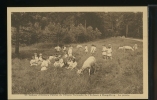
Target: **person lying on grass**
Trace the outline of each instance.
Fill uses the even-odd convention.
[[[67,58],[68,56],[67,52],[66,54],[65,52],[64,58]]]

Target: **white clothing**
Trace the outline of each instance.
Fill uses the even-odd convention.
[[[82,45],[77,45],[77,48],[82,48]]]
[[[59,61],[55,61],[54,66],[56,67],[60,67],[60,65]]]
[[[137,45],[136,43],[133,47],[135,50],[138,49]]]
[[[48,64],[50,64],[50,61],[48,60],[43,60],[42,64],[41,62],[41,67],[48,67]]]
[[[66,47],[63,47],[64,52],[66,49]]]
[[[30,62],[30,65],[33,66],[33,65],[37,66],[36,60],[34,59],[33,58]]]
[[[106,54],[107,48],[105,47],[103,47],[102,51],[102,55],[106,55],[107,53]]]
[[[111,49],[107,49],[107,56],[112,56],[112,49],[110,48]]]
[[[56,47],[55,48],[56,51],[60,51],[61,48],[58,46]]]
[[[64,65],[64,62],[62,58],[59,60],[60,66],[61,67],[65,66]]]
[[[69,48],[68,53],[69,56],[72,56],[72,48]]]
[[[42,57],[40,55],[39,60],[39,61],[43,61]]]
[[[85,52],[88,52],[88,48],[89,47],[85,46]]]
[[[91,49],[91,53],[95,53],[96,49],[96,47],[92,46]]]
[[[64,58],[67,58],[69,56],[66,54],[65,53]]]
[[[42,66],[41,71],[47,70],[47,67],[43,67]]]
[[[36,63],[37,63],[39,59],[36,55],[35,58]]]
[[[54,56],[49,56],[49,60],[51,60],[56,57]]]

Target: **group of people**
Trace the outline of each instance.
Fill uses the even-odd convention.
[[[111,44],[108,44],[107,48],[104,44],[102,47],[102,53],[103,59],[106,59],[104,60],[108,59],[112,59],[112,48]],[[90,52],[92,56],[96,51],[96,46],[94,45],[91,46],[91,51]],[[87,55],[88,52],[88,48],[86,44],[85,46],[85,52]]]
[[[40,52],[39,57],[36,52],[35,54],[34,52],[34,56],[32,56],[32,58],[30,62],[30,66],[40,66],[41,64],[41,70],[47,70],[48,65],[51,64],[52,59],[54,59],[54,67],[64,67],[68,69],[72,69],[76,67],[77,65],[77,63],[75,57],[73,55],[73,47],[70,45],[67,51],[67,47],[65,46],[61,47],[63,48],[61,49],[59,46],[55,47],[57,53],[53,56],[45,57],[44,58]],[[108,59],[112,59],[112,47],[110,43],[107,47],[104,45],[103,44],[102,51],[102,56],[105,60]],[[91,49],[90,51],[91,55],[95,55],[94,54],[96,51],[96,45],[91,44],[93,45],[91,45]],[[88,47],[86,44],[84,48],[85,50],[85,54],[87,54],[89,52]],[[58,53],[62,50],[64,52],[64,55],[59,55]]]
[[[108,59],[112,59],[112,47],[110,43],[107,48],[104,44],[102,50],[102,55],[105,60]]]
[[[68,69],[72,69],[76,67],[77,65],[77,64],[76,60],[74,56],[71,56],[71,52],[70,55],[68,55],[66,54],[62,56],[57,54],[56,55],[47,57],[43,57],[41,53],[40,53],[38,57],[37,53],[34,53],[34,57],[33,55],[32,58],[30,61],[30,66],[41,66],[41,71],[46,70],[47,70],[49,63],[50,65],[53,58],[54,60],[54,65],[53,63],[54,67],[64,67]]]
[[[112,48],[111,44],[108,44],[108,46],[103,45],[102,50],[102,55],[105,60],[108,59],[112,59]],[[64,45],[63,48],[63,52],[65,53],[65,57],[67,55],[71,57],[72,55],[73,57],[72,51],[73,53],[73,48],[70,44],[68,51],[65,49],[67,49]],[[96,51],[96,45],[91,44],[93,45],[91,45],[90,54],[93,55]],[[85,54],[87,54],[89,52],[88,47],[86,44],[84,48]],[[77,48],[82,48],[82,46],[81,45],[77,45]],[[62,51],[61,50],[61,49],[58,45],[57,47],[60,48],[59,51],[56,52]]]

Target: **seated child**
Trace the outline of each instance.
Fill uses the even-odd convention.
[[[32,56],[32,58],[30,62],[30,66],[34,66],[33,65],[37,66],[39,64],[37,64],[34,56]]]
[[[87,55],[88,52],[88,48],[86,44],[85,46],[85,52]]]
[[[64,62],[62,58],[60,57],[59,59],[60,67],[63,67],[64,66]]]
[[[43,62],[41,64],[41,68],[42,66],[41,71],[47,70],[47,68],[50,63],[49,58],[45,59],[46,58],[43,58]]]
[[[54,66],[56,67],[60,67],[59,58],[55,58]]]
[[[42,54],[40,52],[38,60],[38,64],[41,64],[43,60]]]

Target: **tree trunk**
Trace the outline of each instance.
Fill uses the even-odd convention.
[[[19,27],[20,26],[16,27],[17,31],[16,33],[16,37],[15,50],[15,54],[17,54],[18,56],[19,52]]]
[[[128,23],[126,26],[126,36],[127,38],[128,30]]]

